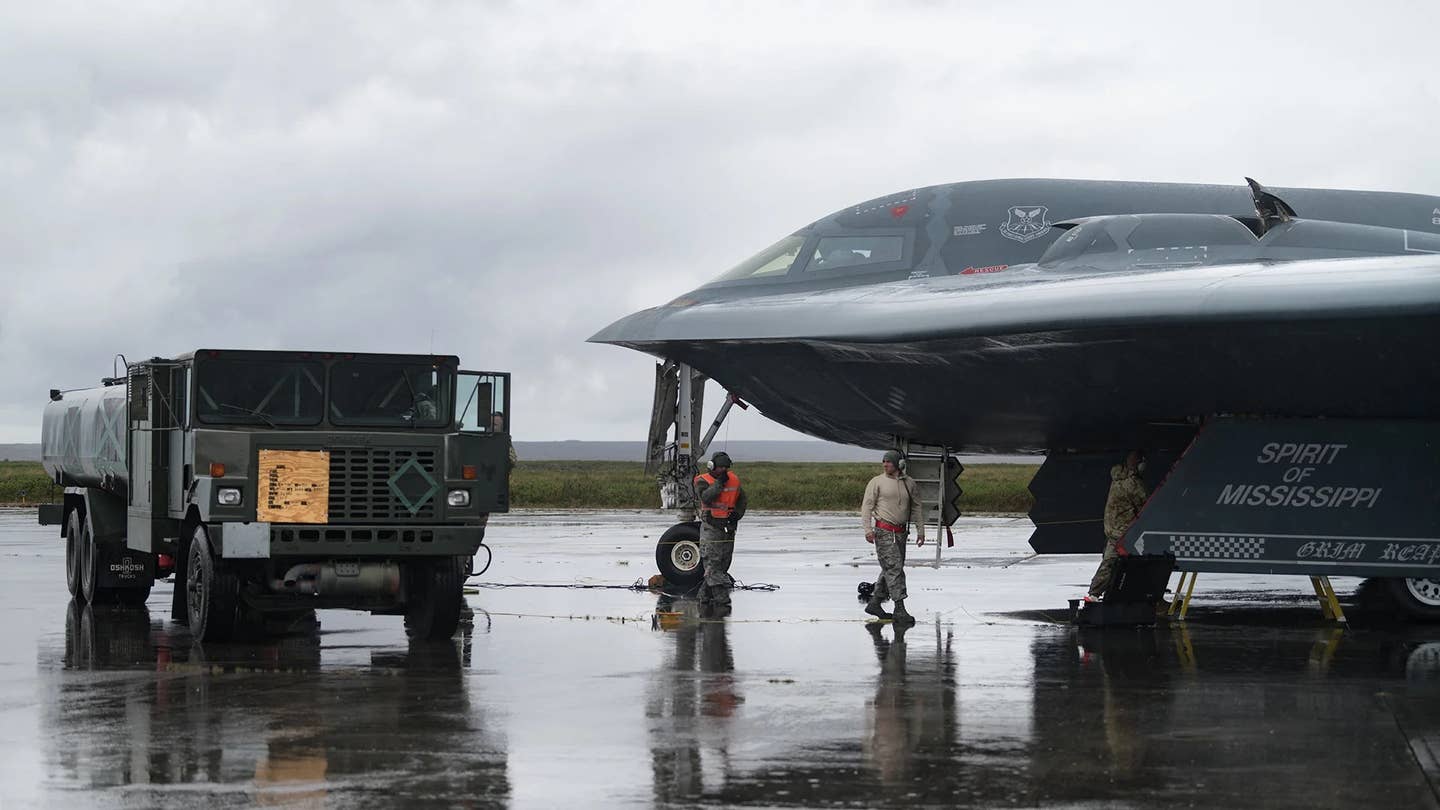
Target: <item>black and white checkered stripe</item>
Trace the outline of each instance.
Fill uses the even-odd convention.
[[[1176,534],[1169,536],[1171,550],[1176,558],[1227,559],[1264,559],[1266,541],[1264,537],[1235,535],[1196,534],[1198,535]]]

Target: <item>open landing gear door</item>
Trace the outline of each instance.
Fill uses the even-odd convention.
[[[1433,483],[1440,478],[1440,422],[1297,419],[1249,420],[1228,419],[1215,421],[1203,429],[1122,540],[1122,553],[1144,556],[1170,555],[1182,570],[1197,571],[1396,577],[1440,577],[1440,494]]]
[[[509,500],[509,477],[511,470],[510,405],[510,374],[501,372],[465,371],[458,372],[454,412],[455,426],[461,435],[457,439],[462,445],[462,452],[451,457],[457,458],[460,469],[454,471],[454,477],[470,482],[474,504],[482,512],[508,512]]]

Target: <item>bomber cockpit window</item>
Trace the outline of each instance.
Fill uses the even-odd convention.
[[[886,264],[900,261],[903,257],[905,237],[898,235],[865,235],[861,236],[837,236],[820,238],[808,265],[808,271],[822,271],[862,267],[868,265]]]
[[[744,261],[714,280],[715,282],[778,276],[782,276],[792,267],[807,238],[802,235],[790,235]]]

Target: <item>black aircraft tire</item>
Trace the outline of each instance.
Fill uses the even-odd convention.
[[[421,560],[407,564],[407,592],[404,624],[408,635],[413,639],[426,640],[447,640],[457,631],[463,600],[462,562],[456,558],[444,558],[436,560]]]
[[[1440,579],[1414,578],[1389,578],[1389,583],[1392,597],[1401,611],[1411,618],[1424,621],[1440,621]]]
[[[80,520],[78,510],[71,510],[66,528],[66,582],[69,593],[79,601],[84,602],[81,581],[81,564],[83,557],[83,552],[80,546]]]
[[[657,543],[655,555],[659,571],[668,583],[683,590],[700,584],[704,577],[704,568],[699,546],[700,527],[698,522],[675,524],[663,534]]]
[[[236,630],[239,611],[239,580],[233,572],[226,570],[224,564],[214,557],[208,538],[208,533],[203,525],[197,525],[191,538],[186,571],[186,601],[190,632],[195,640],[201,642],[222,642],[231,638]]]

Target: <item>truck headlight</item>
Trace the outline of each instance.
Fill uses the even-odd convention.
[[[217,490],[217,504],[224,506],[237,506],[241,504],[242,500],[242,493],[239,488],[229,487],[222,487]]]
[[[468,507],[471,501],[470,496],[470,491],[466,489],[454,489],[449,491],[447,498],[447,502],[449,506],[459,508]]]

